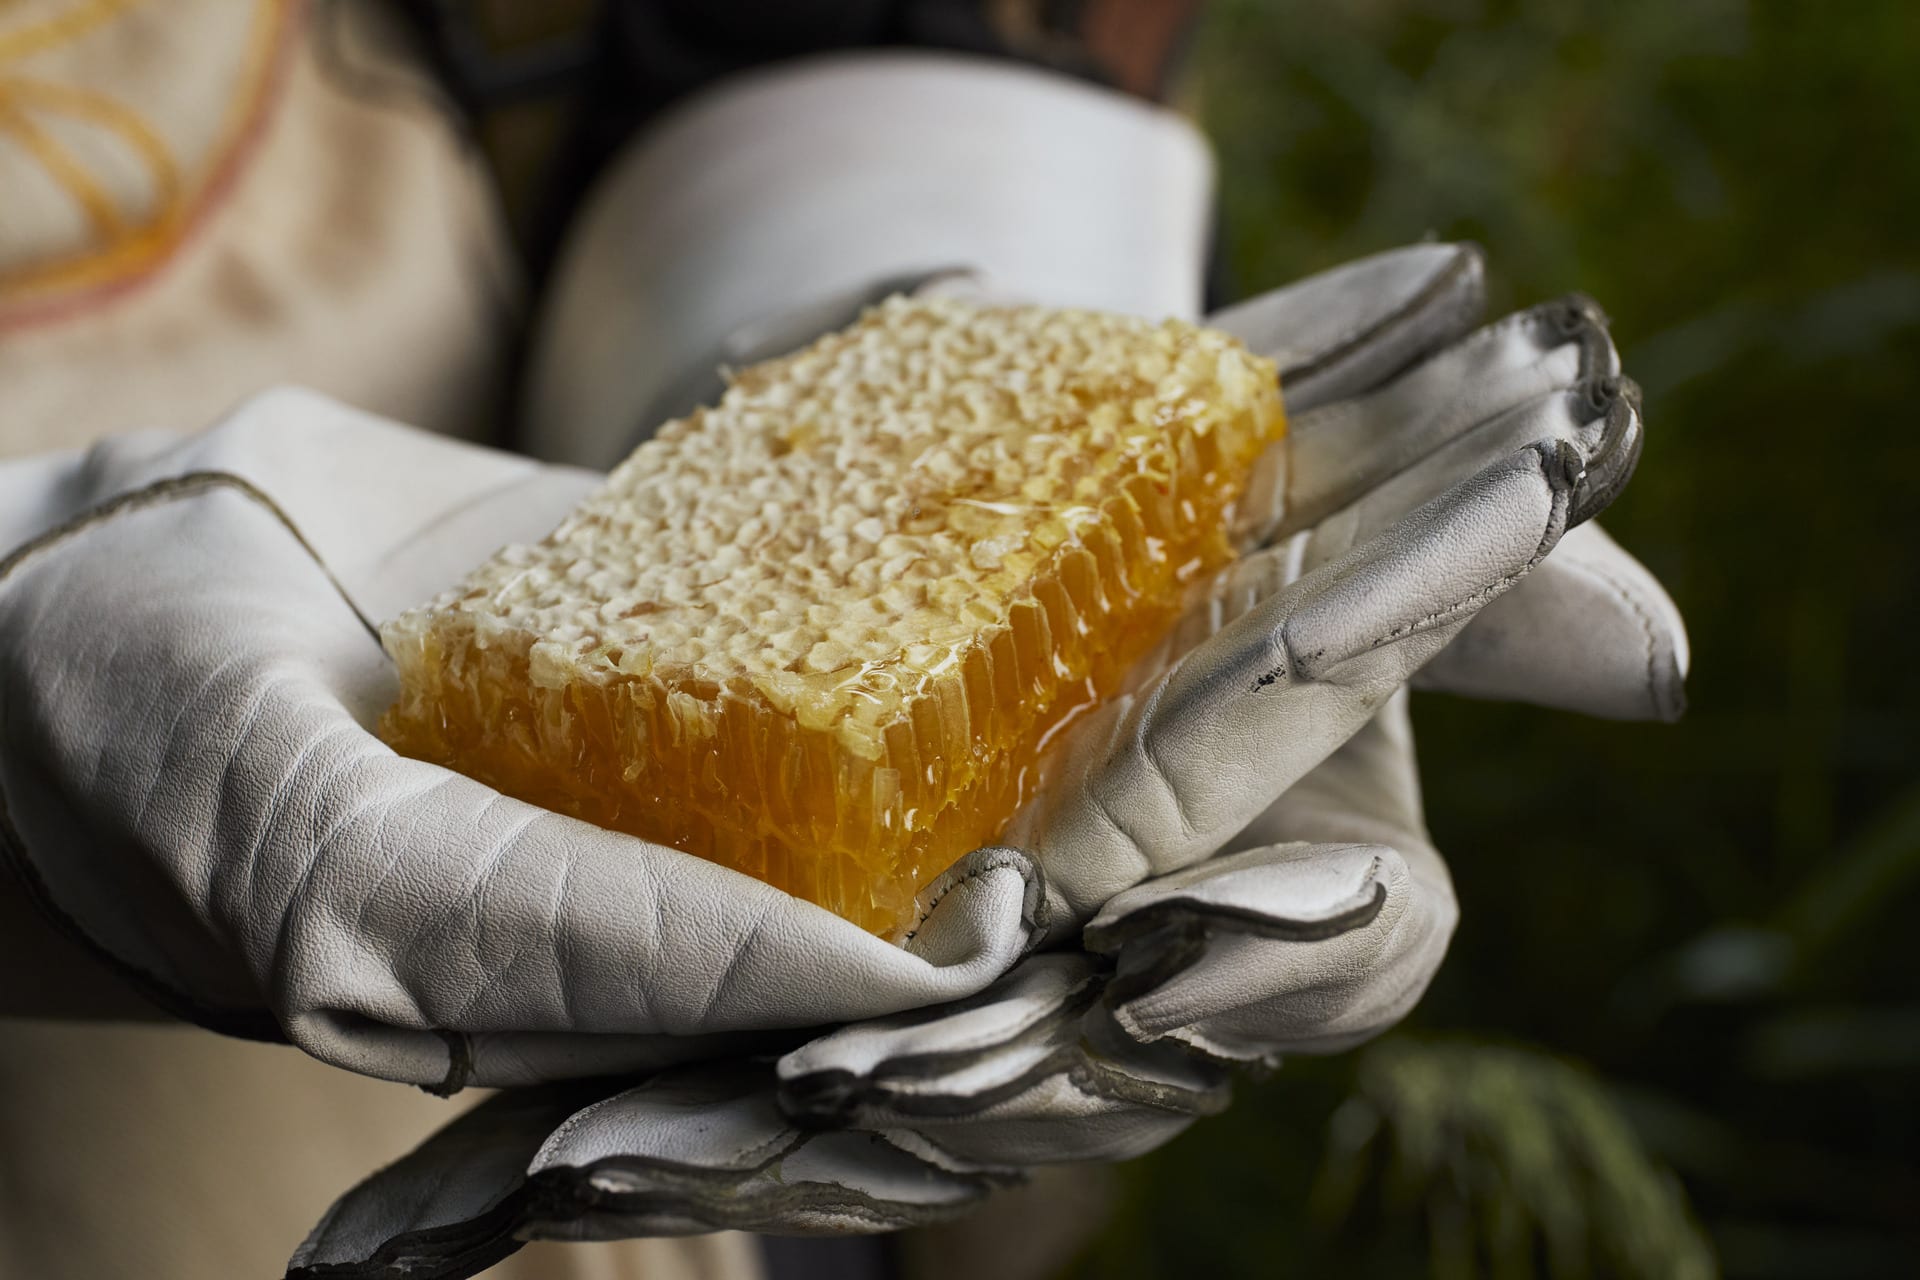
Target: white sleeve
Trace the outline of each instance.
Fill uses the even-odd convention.
[[[1000,291],[1056,305],[1198,318],[1211,216],[1213,165],[1205,139],[1170,110],[1053,73],[996,61],[922,52],[879,52],[810,59],[725,80],[668,115],[614,160],[569,237],[539,323],[526,406],[524,444],[539,458],[599,467],[617,460],[665,417],[691,409],[688,392],[715,388],[714,367],[734,360],[734,340],[766,318],[905,287],[942,269],[967,268],[986,274]]]

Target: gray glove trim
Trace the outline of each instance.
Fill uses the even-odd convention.
[[[645,1083],[578,1112],[553,1132],[528,1165],[529,1177],[544,1199],[534,1217],[541,1235],[573,1239],[747,1228],[778,1219],[789,1230],[886,1230],[947,1217],[1006,1181],[997,1175],[938,1168],[875,1133],[811,1132],[798,1127],[775,1106],[771,1074],[764,1065],[688,1068]],[[570,1223],[566,1207],[579,1204],[586,1227]],[[685,1111],[699,1114],[697,1126],[677,1122]]]
[[[837,1029],[784,1056],[778,1063],[778,1105],[803,1126],[881,1130],[945,1168],[976,1171],[1063,1160],[1116,1159],[1148,1149],[1198,1117],[1225,1108],[1229,1091],[1225,1075],[1174,1051],[1135,1043],[1117,1032],[1102,1002],[1110,970],[1081,952],[1035,955],[982,994],[949,1004]],[[1125,1122],[1102,1128],[1102,1116]]]
[[[880,1134],[813,1134],[796,1129],[774,1111],[764,1065],[674,1072],[607,1098],[604,1085],[574,1084],[507,1091],[490,1098],[342,1197],[296,1251],[289,1265],[288,1280],[382,1280],[397,1275],[429,1279],[472,1275],[533,1238],[595,1239],[753,1228],[778,1219],[788,1233],[887,1231],[951,1218],[1009,1179],[993,1173],[942,1168]],[[676,1123],[673,1113],[692,1109],[712,1122],[692,1127]],[[699,1146],[671,1147],[660,1139],[667,1136]]]
[[[424,1280],[473,1275],[518,1249],[522,1242],[515,1233],[529,1212],[526,1166],[553,1131],[578,1109],[604,1096],[604,1088],[571,1084],[502,1092],[467,1111],[409,1153],[336,1200],[289,1260],[288,1280],[383,1280],[398,1275]]]
[[[1243,867],[1262,869],[1253,857],[1269,852],[1263,849],[1224,855],[1114,896],[1083,932],[1084,945],[1096,953],[1113,955],[1143,937],[1170,929],[1195,938],[1222,923],[1238,933],[1288,942],[1321,941],[1372,923],[1386,901],[1386,889],[1378,874],[1382,858],[1391,852],[1379,846],[1353,844],[1316,847],[1314,869],[1318,873],[1359,871],[1351,888],[1340,887],[1313,913],[1302,912],[1277,918],[1265,904],[1273,895],[1256,892],[1236,895],[1235,872]],[[1123,1000],[1134,981],[1115,981],[1112,999]],[[1195,884],[1196,894],[1181,892],[1188,880]],[[1159,985],[1161,974],[1148,985]]]

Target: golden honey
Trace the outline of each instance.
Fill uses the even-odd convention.
[[[452,590],[382,628],[403,687],[381,730],[396,750],[456,768],[513,796],[727,864],[890,936],[912,929],[915,892],[967,851],[991,841],[1036,788],[1042,756],[1165,635],[1189,582],[1232,558],[1225,532],[1256,457],[1285,430],[1274,368],[1224,335],[1189,325],[1072,311],[897,298],[798,353],[739,373],[718,405],[664,426],[542,543],[506,548]]]

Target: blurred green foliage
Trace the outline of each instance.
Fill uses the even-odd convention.
[[[1920,537],[1920,11],[1908,0],[1823,4],[1729,0],[1348,0],[1215,0],[1197,38],[1195,92],[1220,154],[1227,257],[1243,294],[1424,235],[1478,240],[1489,252],[1495,313],[1578,288],[1603,301],[1629,372],[1645,387],[1649,437],[1640,472],[1605,523],[1668,584],[1688,620],[1694,655],[1690,711],[1678,726],[1601,724],[1550,712],[1424,697],[1415,704],[1432,827],[1454,870],[1464,915],[1448,961],[1412,1026],[1358,1056],[1294,1063],[1161,1153],[1127,1167],[1121,1215],[1081,1265],[1085,1275],[1600,1276],[1871,1277],[1913,1274],[1920,1247],[1920,972],[1907,922],[1920,907]]]
[[[1673,1177],[1649,1159],[1618,1108],[1588,1073],[1535,1052],[1474,1043],[1428,1043],[1395,1036],[1362,1054],[1353,1092],[1330,1121],[1328,1150],[1309,1205],[1316,1220],[1346,1227],[1370,1211],[1398,1219],[1417,1218],[1426,1233],[1431,1274],[1453,1280],[1477,1276],[1528,1277],[1541,1268],[1558,1277],[1608,1275],[1703,1280],[1714,1274],[1713,1258]]]

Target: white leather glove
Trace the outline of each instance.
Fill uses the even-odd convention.
[[[438,767],[396,756],[368,731],[396,690],[370,623],[442,588],[506,540],[544,535],[597,478],[411,432],[300,391],[258,398],[217,429],[185,440],[136,436],[77,457],[0,468],[0,499],[44,524],[61,500],[83,511],[0,561],[0,838],[16,879],[52,917],[168,1010],[221,1031],[285,1039],[347,1069],[447,1089],[639,1069],[732,1044],[712,1038],[863,1018],[971,993],[1000,975],[1030,944],[1038,901],[1031,866],[1006,854],[967,863],[910,950],[893,946],[808,903],[716,865],[523,804]]]
[[[409,1276],[467,1277],[527,1239],[607,1239],[734,1228],[799,1233],[880,1231],[953,1217],[1034,1163],[1123,1158],[1152,1148],[1229,1102],[1228,1070],[1171,1042],[1142,1042],[1138,1015],[1152,1006],[1208,1004],[1180,991],[1181,977],[1212,985],[1228,968],[1293,990],[1296,1005],[1331,1008],[1374,982],[1369,963],[1382,935],[1446,935],[1454,916],[1444,867],[1422,829],[1404,695],[1290,792],[1245,838],[1260,847],[1219,857],[1214,885],[1116,912],[1088,941],[1118,954],[1118,962],[1078,949],[1035,954],[982,994],[947,1006],[846,1026],[782,1056],[677,1068],[627,1088],[572,1084],[503,1091],[337,1201],[293,1258],[289,1277],[378,1277],[403,1260]],[[1335,844],[1294,842],[1346,835]],[[1253,902],[1257,920],[1235,909]]]
[[[1358,263],[1218,318],[1281,357],[1295,422],[1290,467],[1269,470],[1268,501],[1247,534],[1277,537],[1276,549],[1243,559],[1169,643],[1212,661],[1206,679],[1181,687],[1177,672],[1112,711],[1112,737],[1083,736],[1078,790],[1055,791],[1015,829],[1048,872],[1052,920],[1084,918],[1076,893],[1101,904],[1078,948],[1034,955],[978,997],[841,1028],[768,1062],[672,1072],[608,1096],[560,1090],[491,1102],[342,1200],[295,1258],[297,1271],[401,1255],[450,1259],[449,1249],[537,1236],[592,1238],[735,1227],[780,1230],[880,1230],[952,1213],[1028,1164],[1127,1157],[1151,1148],[1226,1101],[1225,1064],[1343,1048],[1384,1028],[1410,1008],[1437,967],[1456,914],[1444,867],[1423,829],[1405,705],[1388,651],[1461,620],[1429,607],[1346,658],[1316,642],[1317,631],[1423,591],[1374,576],[1316,623],[1300,573],[1333,559],[1431,491],[1469,524],[1497,507],[1465,507],[1460,483],[1520,441],[1558,439],[1597,463],[1589,492],[1596,507],[1618,490],[1638,448],[1637,418],[1595,311],[1575,302],[1528,311],[1420,360],[1469,324],[1479,305],[1479,260],[1473,252],[1435,245]],[[1651,577],[1601,537],[1572,573],[1548,576],[1554,559],[1458,640],[1477,652],[1443,667],[1434,683],[1623,715],[1672,714],[1686,653],[1677,617]],[[1259,742],[1258,722],[1222,729],[1271,667],[1239,668],[1223,641],[1260,614],[1258,654],[1291,637],[1290,670],[1258,690],[1284,698],[1282,716],[1339,715],[1384,696],[1384,708],[1341,748],[1310,770],[1312,747],[1281,733]],[[1217,855],[1180,868],[1183,848],[1203,848],[1296,767],[1307,772]],[[1563,654],[1532,653],[1527,646],[1572,633],[1587,639]],[[1154,877],[1101,899],[1102,891],[1145,865]],[[1580,591],[1596,563],[1614,589]],[[1361,555],[1349,575],[1378,574],[1382,560]],[[1342,349],[1328,334],[1365,334]],[[1560,663],[1562,684],[1539,679]]]
[[[447,1088],[625,1071],[715,1050],[694,1038],[851,1021],[976,992],[1046,936],[1063,937],[1118,890],[1207,856],[1356,729],[1405,677],[1548,551],[1579,507],[1578,456],[1633,437],[1631,423],[1575,444],[1525,448],[1477,472],[1391,528],[1287,587],[1134,697],[1106,708],[1110,736],[1087,733],[1067,776],[1015,824],[1018,849],[981,850],[933,885],[909,947],[893,948],[814,907],[719,867],[513,802],[470,780],[392,754],[366,731],[392,694],[390,673],[366,622],[434,592],[505,539],[537,535],[579,496],[588,478],[429,440],[296,395],[260,400],[218,430],[169,448],[134,442],[98,451],[65,477],[34,469],[25,483],[107,503],[12,553],[0,575],[0,786],[9,858],[41,904],[168,1008],[219,1029],[287,1037],[322,1059],[366,1073]],[[1245,561],[1235,579],[1291,578],[1294,560],[1270,553]],[[1553,423],[1525,418],[1518,437],[1544,437]],[[1398,511],[1370,507],[1381,530]]]

